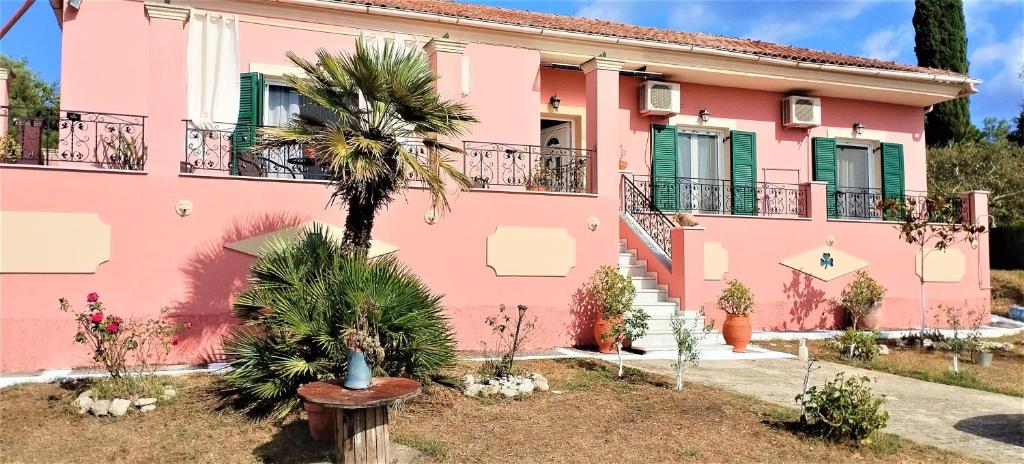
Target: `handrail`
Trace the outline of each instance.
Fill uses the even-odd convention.
[[[630,216],[647,234],[666,256],[671,258],[672,252],[671,230],[676,227],[675,223],[670,219],[653,203],[652,199],[637,187],[630,178],[622,176],[623,183],[621,205],[622,212]]]

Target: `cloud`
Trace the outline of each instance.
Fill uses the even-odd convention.
[[[882,29],[875,32],[865,38],[861,45],[861,54],[867,57],[890,61],[896,61],[903,53],[908,51],[913,53],[914,45],[915,32],[912,26],[908,24]]]
[[[576,11],[575,16],[625,23],[632,23],[636,11],[643,9],[635,2],[630,2],[619,0],[594,0],[583,5]]]
[[[979,93],[972,97],[972,109],[976,110],[974,119],[979,120],[985,116],[1009,117],[1016,114],[1024,97],[1024,82],[1020,79],[1024,66],[1024,29],[1019,29],[1005,39],[998,39],[984,44],[976,48],[969,56],[971,64],[971,74],[984,80],[978,87]]]
[[[743,36],[778,43],[790,43],[829,30],[833,23],[840,23],[849,21],[858,18],[872,3],[864,0],[854,1],[793,3],[799,6],[799,10],[795,11],[791,9],[780,15],[770,14],[759,15],[755,24]]]
[[[710,7],[707,3],[699,2],[688,2],[684,8],[678,8],[674,9],[668,20],[668,26],[673,29],[689,32],[702,32],[706,30],[710,24],[716,24],[719,20],[719,16],[716,10]]]

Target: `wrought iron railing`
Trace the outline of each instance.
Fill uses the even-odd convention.
[[[591,185],[588,181],[590,164],[594,158],[592,150],[487,142],[466,141],[463,145],[463,172],[473,180],[475,186],[479,188],[487,188],[491,186],[523,186],[533,190],[544,190],[560,192],[592,193]]]
[[[759,182],[752,185],[735,183],[729,180],[674,177],[665,177],[635,176],[633,181],[637,187],[655,201],[658,206],[664,210],[670,210],[710,214],[725,214],[771,216],[789,216],[804,217],[808,216],[808,191],[805,185],[781,183]]]
[[[881,189],[852,187],[837,187],[834,192],[827,193],[827,201],[830,207],[829,215],[844,219],[860,219],[897,221],[902,219],[897,211],[887,210],[884,203],[888,200],[894,200],[903,204],[905,209],[915,217],[920,218],[928,217],[931,222],[959,222],[964,220],[962,204],[960,197],[941,198],[941,204],[937,204],[937,200],[928,196],[927,192],[913,191],[905,191],[903,195],[897,196],[886,196]]]
[[[652,201],[649,191],[642,191],[630,178],[622,177],[623,181],[620,206],[623,213],[628,214],[647,234],[653,241],[668,257],[672,257],[672,249],[671,230],[677,225],[666,216]]]
[[[260,127],[255,125],[222,123],[214,123],[213,127],[205,128],[197,126],[193,121],[185,120],[185,157],[181,165],[183,172],[221,171],[234,176],[293,179],[312,179],[317,180],[326,178],[327,168],[308,157],[302,146],[298,145],[267,148],[258,148],[263,137],[259,131]]]
[[[6,128],[6,135],[14,143],[0,145],[0,162],[15,164],[51,165],[73,163],[107,169],[143,171],[146,160],[145,127],[145,116],[125,114],[62,110],[55,108],[25,108],[2,106],[0,110],[0,127]]]

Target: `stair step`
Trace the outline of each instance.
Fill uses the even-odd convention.
[[[646,264],[645,260],[640,261],[636,260],[636,255],[633,253],[623,252],[619,252],[618,263],[620,266],[625,265],[631,265],[643,263]]]
[[[635,303],[664,302],[668,302],[667,293],[661,289],[652,288],[650,289],[636,289]]]
[[[642,264],[624,265],[619,265],[619,272],[623,275],[629,277],[644,277],[650,275],[650,274],[647,268],[646,263]]]
[[[657,289],[658,287],[657,279],[652,276],[644,276],[640,277],[636,276],[632,276],[632,280],[635,288],[639,290],[642,289]]]

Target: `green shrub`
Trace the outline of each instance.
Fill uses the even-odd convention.
[[[734,279],[729,281],[717,300],[717,304],[719,308],[729,314],[740,316],[748,315],[753,312],[754,298],[752,293],[746,285],[739,281]]]
[[[366,260],[363,254],[348,252],[326,236],[322,227],[314,226],[293,242],[277,242],[252,266],[248,289],[238,294],[233,313],[244,323],[230,332],[223,345],[233,370],[226,377],[225,398],[253,415],[281,418],[301,406],[295,392],[299,385],[316,380],[344,378],[347,348],[344,334],[354,325],[357,307],[369,303],[377,307],[374,324],[385,354],[375,368],[377,374],[426,378],[455,362],[453,337],[441,307],[441,296],[432,294],[418,278],[391,256]]]
[[[816,386],[809,388],[806,395],[797,395],[796,400],[804,407],[806,425],[812,433],[831,440],[853,440],[867,445],[873,433],[886,425],[889,415],[881,406],[885,400],[884,396],[875,396],[867,384],[871,380],[866,376],[845,378],[845,373],[840,372],[835,378],[821,386]]]
[[[859,319],[875,310],[882,300],[886,291],[885,287],[871,277],[864,270],[857,271],[855,279],[843,289],[841,296],[840,302],[843,307],[850,315],[853,328],[857,328]]]
[[[841,358],[847,360],[872,361],[879,353],[879,347],[876,340],[878,335],[875,331],[858,331],[851,329],[831,339],[826,342],[826,348],[834,352]]]

